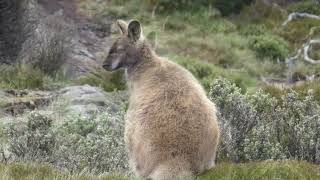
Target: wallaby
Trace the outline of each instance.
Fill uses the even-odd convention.
[[[143,36],[141,25],[138,21],[132,20],[129,24],[119,19],[117,23],[121,31],[121,35],[113,44],[106,59],[103,64],[103,68],[110,71],[116,70],[120,68],[124,68],[127,76],[127,82],[130,96],[128,109],[125,122],[125,141],[129,159],[130,166],[138,178],[150,178],[156,180],[162,180],[188,178],[214,167],[217,148],[219,137],[219,129],[216,114],[215,104],[208,99],[203,88],[190,72],[177,64],[157,55]]]

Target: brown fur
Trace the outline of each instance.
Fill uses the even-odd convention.
[[[120,66],[127,69],[127,79],[130,93],[129,106],[126,116],[125,129],[125,141],[129,157],[131,167],[138,177],[151,178],[155,180],[179,179],[183,177],[189,177],[202,172],[213,167],[219,138],[219,131],[215,106],[206,96],[205,92],[201,86],[191,73],[180,66],[164,58],[158,57],[150,47],[141,37],[137,42],[125,41],[133,45],[120,45],[134,48],[135,56],[131,60],[123,58],[121,62],[127,62]],[[124,42],[124,39],[128,39],[128,32],[124,31],[123,35],[117,42]],[[117,57],[107,57],[105,64],[108,64]]]

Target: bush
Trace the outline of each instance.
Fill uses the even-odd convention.
[[[312,33],[313,30],[312,29],[316,30],[320,25],[320,21],[315,19],[302,19],[300,20],[292,21],[280,30],[279,34],[291,43],[297,46],[301,46],[301,44],[305,43],[306,39],[307,38],[317,36],[318,33],[315,30],[315,34]]]
[[[43,88],[44,84],[44,79],[43,79],[45,75],[38,69],[32,68],[30,66],[24,65],[19,65],[9,66],[3,65],[1,66],[0,67],[0,88],[5,88],[12,89],[10,88],[19,89],[32,89]]]
[[[226,16],[227,15],[232,14],[236,14],[240,12],[242,8],[246,5],[248,5],[253,1],[251,0],[213,0],[213,3],[214,7],[215,7],[221,11],[222,15]]]
[[[50,16],[43,20],[42,25],[38,33],[33,37],[35,42],[30,42],[35,44],[34,50],[31,50],[31,56],[28,61],[30,61],[33,66],[34,67],[39,69],[45,74],[52,76],[56,75],[60,69],[65,63],[68,50],[69,46],[68,45],[68,39],[69,33],[72,29],[68,25],[64,24],[59,21],[59,17]]]
[[[90,73],[82,77],[80,77],[77,81],[76,79],[76,84],[84,85],[87,84],[93,86],[100,87],[104,90],[108,92],[116,90],[124,90],[126,87],[126,83],[123,75],[124,75],[123,71],[121,71],[109,72],[102,69],[98,69],[97,71],[93,72]]]
[[[301,1],[293,4],[289,6],[288,10],[291,12],[295,12],[308,13],[318,15],[320,15],[320,3],[315,0],[304,0],[306,1]]]
[[[301,99],[297,93],[293,91],[282,97],[282,101],[273,98],[261,91],[259,91],[252,95],[247,94],[243,95],[238,87],[223,79],[214,80],[210,93],[210,97],[216,104],[220,112],[219,116],[221,132],[221,144],[219,154],[219,159],[230,159],[237,162],[241,161],[273,159],[298,159],[316,163],[320,163],[320,156],[319,152],[320,144],[320,108],[315,99],[311,90],[306,98]]]
[[[48,163],[60,169],[72,172],[88,172],[100,174],[105,172],[122,171],[127,169],[127,163],[123,137],[123,112],[118,112],[120,113],[112,117],[107,114],[95,119],[89,119],[75,116],[67,118],[61,124],[53,124],[52,120],[43,115],[36,113],[32,113],[29,117],[26,123],[19,122],[10,124],[6,129],[8,135],[9,151],[13,155],[14,161],[31,161]]]
[[[234,13],[239,13],[242,8],[246,5],[251,4],[252,0],[204,0],[195,1],[189,0],[178,0],[174,1],[168,0],[148,0],[148,5],[154,7],[152,6],[158,5],[159,10],[163,12],[173,12],[177,10],[197,10],[200,8],[206,7],[213,6],[220,10],[223,16],[224,15],[228,15]]]
[[[16,157],[22,160],[35,160],[41,162],[50,161],[50,158],[53,154],[56,140],[51,128],[52,126],[52,120],[48,118],[35,113],[31,113],[29,117],[27,123],[15,124],[11,124],[7,130],[9,141],[9,151],[13,153]]]
[[[281,38],[277,36],[271,35],[261,35],[259,36],[252,36],[250,39],[249,45],[251,49],[255,51],[258,57],[263,58],[265,57],[270,58],[274,60],[283,60],[288,56],[289,52],[289,46],[287,42]]]
[[[210,84],[212,80],[215,76],[215,70],[213,65],[205,62],[202,62],[198,60],[186,59],[188,60],[182,59],[176,59],[177,63],[181,65],[191,72],[201,83],[206,90],[209,91],[210,87]]]
[[[267,28],[265,26],[261,25],[259,25],[249,24],[242,26],[240,30],[240,34],[243,35],[247,37],[254,36],[258,36],[267,34]]]

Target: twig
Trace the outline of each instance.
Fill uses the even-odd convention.
[[[285,26],[290,22],[296,19],[301,18],[309,18],[313,19],[320,20],[320,16],[314,15],[315,14],[303,13],[294,12],[290,14],[289,13],[288,19],[281,25],[284,26]]]

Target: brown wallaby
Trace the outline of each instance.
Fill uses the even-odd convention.
[[[216,114],[215,104],[208,99],[203,88],[190,72],[175,63],[157,55],[143,36],[141,25],[138,21],[134,20],[128,24],[122,20],[118,20],[117,23],[121,31],[121,35],[115,42],[111,48],[108,56],[103,65],[104,69],[112,71],[121,68],[126,69],[128,87],[130,96],[128,109],[125,122],[125,141],[131,167],[138,178],[150,178],[156,180],[179,179],[186,177],[191,177],[215,166],[215,159],[219,137],[219,129]]]

